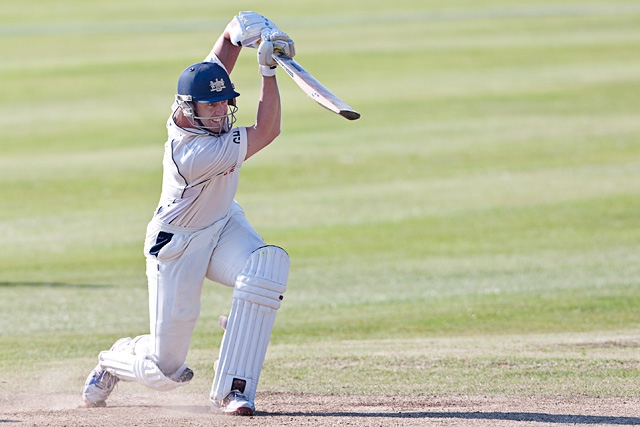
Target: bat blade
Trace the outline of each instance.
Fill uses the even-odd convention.
[[[281,54],[274,54],[273,58],[280,66],[308,96],[320,105],[329,110],[349,120],[355,120],[360,118],[360,114],[334,94],[321,83],[312,75],[302,67],[299,63],[285,55]]]

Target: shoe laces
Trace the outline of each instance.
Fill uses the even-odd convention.
[[[101,370],[97,375],[95,383],[96,387],[97,387],[103,390],[112,390],[115,386],[119,379],[114,375],[105,370]]]

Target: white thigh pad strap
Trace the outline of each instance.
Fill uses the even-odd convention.
[[[218,405],[232,390],[239,390],[253,403],[259,378],[276,314],[286,289],[289,269],[289,257],[283,249],[275,246],[264,246],[251,254],[242,272],[237,278],[233,295],[231,311],[227,321],[226,329],[221,346],[219,360],[211,393],[211,400]]]

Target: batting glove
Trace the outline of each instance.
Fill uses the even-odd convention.
[[[262,30],[261,39],[258,49],[257,56],[258,63],[262,66],[275,67],[277,64],[273,58],[273,54],[283,54],[290,57],[295,56],[295,45],[292,39],[285,33],[277,29],[266,28]]]
[[[227,26],[227,30],[229,34],[231,43],[238,46],[257,48],[260,43],[262,30],[269,28],[277,30],[277,26],[264,16],[254,12],[248,11],[243,11],[234,17]]]

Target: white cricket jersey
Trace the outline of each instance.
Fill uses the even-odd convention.
[[[175,124],[172,114],[167,122],[168,139],[165,145],[163,164],[163,180],[160,201],[154,217],[157,221],[174,226],[196,229],[204,228],[225,217],[231,208],[238,186],[238,173],[247,152],[247,135],[245,127],[232,128],[229,132],[217,137],[195,129],[183,129]]]

